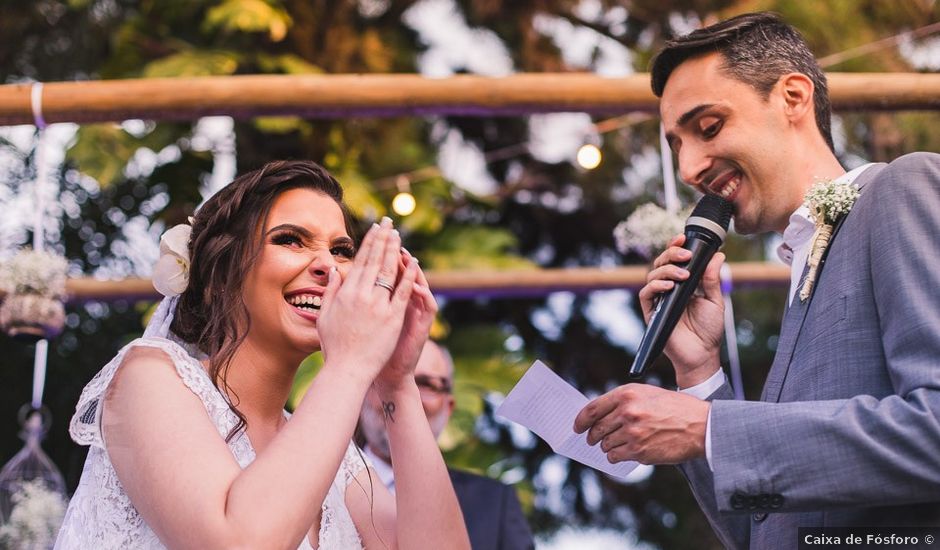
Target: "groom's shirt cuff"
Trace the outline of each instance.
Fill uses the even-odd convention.
[[[706,380],[694,386],[683,389],[679,389],[680,392],[690,395],[699,399],[705,400],[727,382],[727,378],[723,370],[720,369]],[[705,447],[706,460],[711,470],[714,471],[712,464],[711,423],[711,411],[710,407],[706,424]]]

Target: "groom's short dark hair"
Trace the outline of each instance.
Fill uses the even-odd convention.
[[[831,108],[826,77],[800,33],[774,13],[762,12],[741,15],[701,29],[668,41],[652,61],[651,82],[654,95],[661,97],[668,78],[679,65],[692,57],[717,52],[723,57],[722,69],[731,77],[751,86],[766,98],[781,76],[794,72],[805,74],[814,83],[814,109],[816,122],[820,132],[831,149],[835,150],[831,134]]]

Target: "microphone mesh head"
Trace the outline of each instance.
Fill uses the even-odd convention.
[[[719,224],[726,232],[729,226],[733,211],[733,203],[715,195],[704,195],[694,208],[690,217],[698,217],[707,219]]]

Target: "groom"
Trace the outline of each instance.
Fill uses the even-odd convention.
[[[719,538],[729,548],[796,548],[802,527],[940,526],[940,262],[932,245],[940,231],[940,154],[910,154],[887,164],[864,165],[846,173],[833,153],[827,81],[801,36],[774,14],[745,14],[670,42],[654,61],[651,78],[668,139],[684,181],[700,192],[725,196],[734,203],[736,230],[742,233],[776,231],[784,236],[779,255],[792,266],[792,283],[776,356],[759,402],[735,401],[719,363],[723,313],[718,274],[724,255],[717,254],[706,270],[700,296],[694,297],[665,349],[675,368],[680,393],[644,384],[625,384],[589,403],[576,418],[575,429],[600,445],[612,462],[678,463]],[[812,184],[821,178],[857,186],[861,193],[833,236],[812,292],[804,301],[799,294],[815,227],[802,198]],[[678,237],[657,260],[639,297],[647,318],[655,296],[688,276],[677,264],[689,259]]]

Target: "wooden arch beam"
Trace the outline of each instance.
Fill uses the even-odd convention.
[[[46,123],[65,122],[87,123],[133,119],[168,120],[192,120],[205,115],[228,115],[242,119],[265,115],[296,115],[313,118],[413,116],[427,114],[455,114],[475,116],[522,115],[530,113],[571,111],[609,114],[657,110],[658,99],[651,93],[648,73],[612,79],[583,73],[522,73],[501,78],[465,75],[435,80],[414,74],[246,75],[188,78],[166,78],[44,83],[42,109]],[[875,110],[940,109],[940,74],[902,73],[830,73],[829,78],[831,100],[835,109]],[[30,101],[31,84],[0,85],[0,125],[34,123]]]
[[[648,268],[644,266],[627,266],[614,268],[578,268],[478,271],[432,271],[428,273],[429,282],[436,295],[457,299],[486,297],[501,298],[541,296],[552,292],[567,291],[582,293],[597,290],[623,289],[636,290],[645,284]],[[132,300],[148,300],[160,298],[149,279],[131,278],[120,280],[98,280],[91,278],[74,278],[67,281],[68,302]],[[732,262],[730,264],[734,287],[786,287],[790,281],[789,268],[782,264],[758,262]]]

